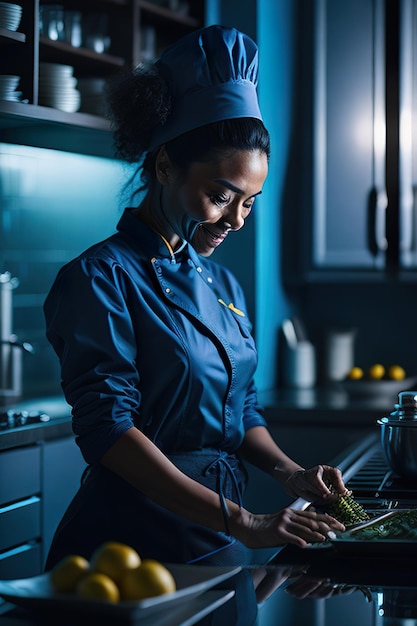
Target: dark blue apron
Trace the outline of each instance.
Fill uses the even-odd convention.
[[[49,569],[64,556],[70,553],[80,554],[88,558],[99,545],[107,541],[120,541],[134,547],[143,558],[154,558],[165,562],[210,564],[224,566],[249,564],[251,551],[228,534],[226,497],[241,505],[247,479],[246,471],[237,457],[221,451],[205,449],[201,451],[167,454],[174,464],[186,474],[219,494],[225,521],[225,532],[217,532],[198,524],[190,522],[157,504],[112,472],[101,466],[89,468],[79,490],[67,510],[56,531],[45,567]]]
[[[248,565],[251,560],[251,551],[225,532],[219,533],[203,526],[189,522],[155,503],[112,472],[100,466],[89,468],[78,491],[57,528],[49,553],[46,565],[47,571],[67,554],[80,554],[89,559],[96,548],[107,540],[120,541],[134,547],[143,558],[152,558],[165,562],[223,566]],[[235,456],[216,450],[199,451],[167,455],[184,473],[218,493],[227,525],[227,509],[225,498],[241,504],[247,481],[247,475],[242,463]],[[257,603],[250,572],[244,569],[241,573],[222,584],[221,588],[233,589],[236,593],[231,600],[202,621],[202,626],[254,626],[257,621]]]

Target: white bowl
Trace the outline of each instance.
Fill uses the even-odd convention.
[[[15,18],[4,18],[0,16],[0,27],[14,32],[18,30],[21,21],[21,17],[19,16]]]
[[[342,388],[351,395],[360,396],[380,396],[382,397],[391,396],[394,403],[398,393],[405,390],[412,389],[417,386],[417,378],[414,376],[399,380],[366,380],[362,379],[356,380],[346,380],[341,383]]]
[[[8,30],[16,31],[20,25],[23,10],[21,6],[16,4],[4,3],[0,2],[0,26]]]
[[[16,11],[20,10],[20,12],[22,11],[22,7],[20,5],[13,3],[0,2],[0,9],[2,9],[12,11]]]
[[[75,67],[67,65],[54,63],[41,62],[39,65],[40,71],[43,75],[54,75],[58,74],[63,75],[67,75],[71,76]]]
[[[21,76],[9,75],[0,75],[0,89],[4,89],[15,90],[18,85],[20,81]]]

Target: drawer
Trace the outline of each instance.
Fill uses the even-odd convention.
[[[0,554],[0,579],[11,579],[31,577],[42,573],[41,556],[41,547],[40,543],[31,542],[7,551]]]
[[[41,455],[39,446],[33,446],[0,452],[0,475],[2,478],[0,482],[0,505],[27,497],[40,492],[40,465]]]
[[[0,550],[5,550],[29,540],[38,538],[41,534],[41,509],[39,497],[34,496],[7,506],[0,507]]]

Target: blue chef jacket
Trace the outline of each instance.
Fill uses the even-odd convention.
[[[90,475],[64,517],[53,544],[50,564],[69,551],[89,556],[92,546],[113,537],[136,546],[141,554],[165,560],[189,562],[233,544],[232,538],[184,521],[153,503],[100,465],[100,459],[125,431],[136,425],[183,471],[226,497],[239,501],[235,491],[244,491],[243,472],[236,455],[248,428],[266,424],[262,416],[253,380],[257,357],[242,290],[230,272],[213,261],[200,257],[189,244],[174,255],[170,253],[162,239],[127,209],[120,220],[115,234],[84,252],[60,271],[45,302],[47,336],[60,359],[63,389],[73,415],[73,429],[84,458],[92,468]],[[170,538],[164,543],[162,539],[168,531]]]
[[[201,257],[188,245],[173,259],[161,238],[127,210],[118,224],[118,233],[89,249],[61,270],[45,303],[47,335],[61,362],[63,388],[67,401],[73,408],[73,425],[77,440],[86,461],[94,465],[125,431],[136,425],[165,453],[211,447],[233,452],[239,449],[247,429],[265,424],[257,399],[253,379],[257,358],[242,290],[229,271],[218,264]]]

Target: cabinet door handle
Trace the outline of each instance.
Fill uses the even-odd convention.
[[[388,197],[385,189],[381,189],[373,188],[370,193],[368,207],[368,219],[369,247],[372,254],[376,256],[378,252],[383,252],[387,250],[388,246],[388,242],[386,234],[386,215],[388,203]]]
[[[16,510],[20,509],[23,507],[32,505],[40,502],[40,498],[37,496],[32,496],[22,500],[21,500],[12,504],[3,506],[0,507],[0,515]]]
[[[414,228],[416,211],[417,195],[417,187],[413,186],[409,193],[403,195],[401,210],[401,221],[400,223],[401,227],[399,247],[402,252],[411,252],[414,247]]]

